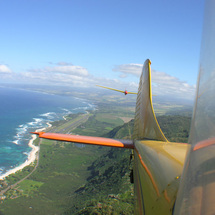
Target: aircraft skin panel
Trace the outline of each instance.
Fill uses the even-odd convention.
[[[142,141],[135,141],[134,158],[134,164],[135,206],[135,214],[154,214],[152,215],[172,214],[173,205],[174,205],[179,185],[180,178],[182,171],[187,151],[191,145],[187,144],[175,143],[160,141],[153,141],[146,140]]]
[[[168,141],[164,135],[157,121],[154,111],[152,101],[151,77],[151,60],[147,59],[144,64],[142,72],[140,79],[138,92],[136,104],[135,119],[134,130],[133,139],[143,140],[146,139],[154,140],[163,141],[167,142]]]
[[[196,94],[196,98],[189,140],[191,147],[184,168],[175,207],[174,215],[181,214],[187,215],[192,214],[201,214],[208,215],[215,214],[215,169],[215,111],[215,55],[215,0],[206,0],[205,3],[204,18],[200,60],[199,73]]]
[[[126,148],[133,149],[134,147],[133,141],[129,140],[118,140],[106,138],[99,137],[85,136],[74,135],[66,134],[53,133],[37,132],[31,132],[31,133],[39,135],[40,138],[43,138],[52,140],[63,141],[79,143],[84,144],[88,144],[105,146],[121,148]]]

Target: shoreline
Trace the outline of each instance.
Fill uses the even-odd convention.
[[[23,163],[16,167],[7,171],[7,172],[2,175],[0,175],[0,180],[5,180],[6,177],[17,172],[18,171],[22,170],[25,167],[29,165],[34,162],[34,161],[39,158],[37,158],[37,153],[40,149],[39,147],[34,145],[33,143],[34,141],[37,137],[38,136],[34,134],[30,137],[32,137],[29,141],[28,146],[32,148],[32,149],[29,154],[27,160]],[[51,127],[52,125],[49,123],[47,123],[48,127],[40,128],[42,129],[37,129],[36,132],[44,131],[46,129]]]

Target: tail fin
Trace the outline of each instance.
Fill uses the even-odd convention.
[[[144,64],[142,71],[142,73],[140,79],[138,92],[136,104],[135,120],[134,129],[133,139],[137,139],[141,140],[146,139],[162,141],[168,142],[161,129],[157,121],[154,111],[152,103],[152,99],[151,80],[151,67],[150,69],[151,61],[147,59]]]

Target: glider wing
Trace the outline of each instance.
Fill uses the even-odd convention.
[[[30,133],[36,134],[41,138],[43,138],[53,140],[71,142],[85,144],[98,145],[103,146],[107,146],[121,148],[128,148],[133,149],[134,147],[133,141],[131,140],[119,140],[106,138],[100,137],[84,136],[65,134],[54,133],[36,132],[32,132]]]

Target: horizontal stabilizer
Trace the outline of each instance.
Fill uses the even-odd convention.
[[[138,93],[132,92],[124,91],[116,89],[103,86],[99,85],[96,85],[96,86],[107,89],[119,92],[126,94],[124,95],[129,94],[136,94]]]
[[[133,149],[134,147],[133,141],[131,140],[118,140],[100,137],[83,136],[66,134],[53,133],[37,132],[32,132],[30,133],[38,135],[41,138],[49,139],[51,140],[64,141],[77,143],[86,144],[98,145],[102,146],[106,146],[122,148],[126,148]]]

